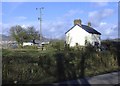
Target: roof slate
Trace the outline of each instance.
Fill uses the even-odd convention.
[[[90,27],[86,25],[80,25],[82,26],[78,25],[80,27],[89,33],[93,34],[97,34],[101,35],[101,33],[97,31],[91,27]],[[75,27],[76,25],[74,26],[65,33],[65,34]]]

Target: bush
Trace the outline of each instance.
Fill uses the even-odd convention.
[[[99,52],[95,50],[92,46],[73,48],[68,47],[66,48],[63,44],[63,43],[56,42],[50,45],[46,45],[46,50],[41,51],[32,49],[24,50],[25,49],[19,50],[6,50],[4,49],[2,54],[3,56],[3,71],[2,69],[3,75],[3,83],[6,83],[8,80],[9,84],[11,80],[13,84],[14,81],[18,81],[18,83],[34,83],[41,84],[57,82],[67,80],[81,78],[81,77],[97,75],[102,73],[118,70],[118,59],[116,54],[115,53],[111,53],[112,51],[110,50]],[[114,45],[114,50],[116,50],[116,48]]]

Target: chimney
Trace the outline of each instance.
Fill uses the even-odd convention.
[[[88,22],[88,26],[90,27],[91,26],[91,22]]]
[[[74,25],[80,25],[81,26],[82,21],[79,19],[75,19],[74,21]]]

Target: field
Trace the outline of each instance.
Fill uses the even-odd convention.
[[[106,41],[102,43],[106,45],[107,45],[107,49],[103,51],[97,51],[91,46],[89,46],[82,48],[79,46],[74,47],[76,48],[71,48],[67,46],[64,46],[64,42],[55,42],[49,45],[46,45],[45,48],[47,50],[30,49],[3,49],[2,52],[2,64],[3,62],[2,69],[3,67],[2,74],[3,84],[14,84],[12,83],[21,84],[46,84],[68,80],[75,79],[83,77],[90,76],[98,75],[104,73],[120,70],[118,65],[120,65],[118,56],[119,52],[120,54],[119,43],[109,42],[111,41]]]

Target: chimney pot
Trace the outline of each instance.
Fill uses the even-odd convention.
[[[91,26],[91,22],[88,22],[88,26],[90,27]]]
[[[80,25],[81,26],[82,21],[79,19],[75,19],[74,21],[74,25]]]

